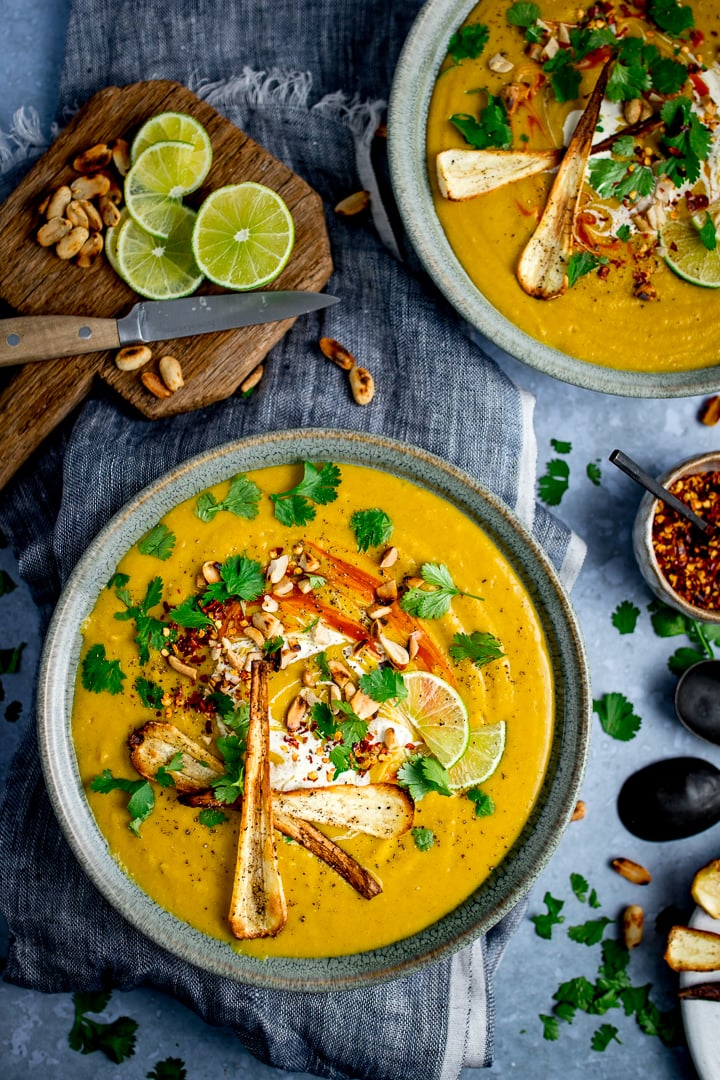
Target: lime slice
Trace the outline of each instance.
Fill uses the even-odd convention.
[[[503,720],[471,731],[467,748],[461,758],[449,769],[450,787],[456,790],[464,790],[484,782],[496,769],[504,752],[506,733],[506,725]]]
[[[212,158],[212,151],[209,137],[203,126],[190,115],[174,112],[164,112],[149,119],[136,135],[131,148],[131,163],[135,163],[142,152],[150,146],[159,142],[178,141],[193,145],[197,151],[202,151],[208,156],[208,163]]]
[[[198,269],[192,256],[191,237],[196,214],[187,208],[178,205],[174,210],[174,222],[166,239],[153,236],[143,229],[131,218],[123,224],[115,242],[115,256],[120,276],[140,295],[154,300],[171,299],[185,296],[195,291],[204,278]]]
[[[678,221],[669,221],[662,229],[661,237],[667,264],[679,277],[692,284],[712,288],[720,288],[720,244],[713,250],[707,250],[700,237],[697,226],[691,221]]]
[[[452,767],[464,755],[470,734],[467,708],[457,691],[437,675],[421,671],[404,673],[404,680],[408,693],[406,698],[394,704],[386,703],[381,706],[378,715],[384,719],[401,723],[417,732],[429,749],[446,768]]]
[[[115,226],[111,226],[106,229],[104,250],[108,260],[114,271],[120,276],[122,275],[117,258],[117,243],[121,229],[129,217],[128,212],[123,208],[120,213],[120,218]]]
[[[176,141],[155,143],[144,150],[126,176],[124,190],[126,208],[138,224],[155,236],[167,237],[175,219],[174,214],[184,195],[194,191],[202,182],[207,174],[211,157],[203,151],[198,151],[192,144]]]
[[[206,198],[198,212],[193,239],[193,248],[197,264],[213,282],[230,289],[245,290],[261,287],[276,278],[288,262],[294,244],[294,223],[287,206],[279,195],[265,186],[251,182],[219,188]]]

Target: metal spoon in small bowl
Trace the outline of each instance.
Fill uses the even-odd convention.
[[[691,523],[705,535],[711,534],[715,527],[712,523],[706,521],[689,508],[685,503],[660,484],[622,451],[615,449],[609,454],[609,461],[649,492]]]

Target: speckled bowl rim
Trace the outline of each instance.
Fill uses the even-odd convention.
[[[499,312],[477,288],[458,261],[436,213],[426,163],[426,128],[430,99],[439,68],[446,55],[448,39],[476,5],[477,0],[428,0],[413,24],[402,51],[394,75],[388,110],[388,153],[391,183],[402,221],[412,245],[433,281],[464,319],[502,349],[529,366],[565,382],[596,391],[630,397],[680,397],[716,392],[720,373],[717,365],[688,372],[656,372],[620,371],[577,359],[532,338]]]
[[[460,470],[425,451],[379,436],[319,429],[276,432],[227,444],[199,455],[173,469],[130,500],[93,541],[71,575],[55,610],[41,657],[38,697],[38,730],[42,765],[54,811],[78,861],[101,893],[135,927],[168,951],[210,972],[242,982],[278,989],[319,991],[347,989],[404,976],[467,945],[498,922],[525,893],[551,856],[573,812],[587,761],[590,724],[590,688],[581,634],[567,595],[546,555],[506,506]],[[556,685],[556,729],[545,783],[526,827],[510,853],[468,900],[425,930],[386,947],[347,956],[318,959],[269,958],[262,960],[238,954],[227,944],[203,934],[161,908],[126,875],[112,856],[91,812],[81,784],[70,729],[75,677],[81,649],[80,627],[126,551],[174,505],[239,472],[306,459],[351,463],[384,470],[435,492],[478,522],[510,561],[532,598],[546,634]]]
[[[652,526],[657,498],[647,491],[641,499],[634,521],[632,539],[636,560],[648,586],[657,598],[686,616],[697,621],[720,624],[720,611],[712,612],[693,606],[681,598],[670,586],[658,565],[652,540]],[[696,472],[720,470],[720,449],[692,456],[684,460],[658,477],[658,482],[666,488],[683,476]]]

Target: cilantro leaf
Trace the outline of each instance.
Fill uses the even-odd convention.
[[[542,938],[550,940],[552,936],[552,927],[565,921],[560,912],[564,906],[564,901],[554,898],[549,891],[545,893],[544,902],[547,908],[547,913],[530,916],[530,920],[535,926],[536,934]]]
[[[580,72],[573,66],[573,55],[571,51],[560,49],[543,66],[543,71],[551,75],[551,82],[557,101],[561,103],[574,100],[578,97],[581,80]]]
[[[81,678],[83,686],[89,691],[96,693],[106,691],[111,694],[115,695],[121,692],[126,675],[121,669],[119,660],[107,660],[104,644],[96,644],[90,648],[83,659],[81,667]],[[1,673],[5,674],[8,668]]]
[[[615,102],[624,101],[640,98],[644,92],[650,89],[652,81],[649,70],[640,57],[629,55],[622,48],[623,42],[609,79],[606,90],[606,95],[609,101]]]
[[[263,646],[264,657],[269,658],[281,651],[284,645],[284,638],[281,636],[275,636],[264,641]]]
[[[138,542],[137,547],[141,554],[151,555],[165,562],[171,555],[177,538],[165,523],[160,522],[152,529]]]
[[[556,1041],[559,1037],[559,1022],[557,1016],[549,1015],[539,1014],[539,1018],[543,1025],[543,1038],[549,1041]]]
[[[627,981],[626,970],[630,961],[630,953],[624,943],[614,939],[607,939],[602,942],[601,950],[603,961],[598,970],[599,974],[607,981],[620,985],[625,985]]]
[[[598,909],[601,905],[599,900],[595,889],[592,889],[589,896],[588,901],[589,906],[594,909]]]
[[[698,231],[698,234],[705,248],[709,251],[713,251],[717,246],[717,232],[715,224],[710,214],[706,213],[704,223]]]
[[[447,772],[441,764],[434,758],[417,754],[408,759],[398,771],[398,781],[401,786],[408,789],[413,800],[417,802],[433,791],[441,795],[448,796],[452,795]]]
[[[359,680],[359,686],[362,691],[375,701],[381,703],[391,700],[399,701],[407,698],[408,692],[402,674],[387,666],[385,667],[378,667],[369,673],[362,675]]]
[[[224,720],[232,715],[235,709],[235,704],[233,699],[227,694],[221,691],[214,691],[205,696],[204,700],[212,705],[216,713]]]
[[[314,519],[316,511],[312,503],[323,505],[334,502],[337,498],[337,489],[341,479],[341,473],[337,465],[328,462],[317,466],[310,462],[304,462],[303,478],[299,484],[285,492],[270,495],[277,520],[286,526],[303,525]]]
[[[601,699],[593,701],[593,709],[598,716],[604,731],[609,735],[621,741],[629,741],[634,738],[642,723],[641,718],[634,714],[632,704],[622,693],[612,692],[604,694]]]
[[[147,1075],[147,1080],[187,1080],[187,1071],[184,1062],[178,1058],[169,1057],[165,1059],[157,1062],[152,1070]]]
[[[119,572],[115,572],[106,584],[107,589],[119,590],[124,588],[129,582],[129,575]]]
[[[9,649],[0,649],[0,675],[13,674],[17,673],[20,669],[22,653],[27,644],[24,641],[17,646]]]
[[[594,1032],[591,1042],[591,1048],[596,1051],[604,1051],[612,1040],[614,1040],[621,1045],[621,1041],[618,1037],[618,1029],[612,1025],[606,1023]]]
[[[110,993],[101,992],[96,994],[86,993],[77,993],[73,995],[74,1011],[74,1021],[68,1036],[69,1045],[74,1050],[83,1054],[87,1054],[100,1051],[117,1065],[135,1053],[137,1022],[127,1017],[120,1017],[108,1024],[89,1019],[85,1014],[89,1012],[97,1013],[103,1011],[110,999]]]
[[[253,601],[263,594],[265,587],[265,578],[263,569],[260,563],[243,555],[235,555],[228,558],[220,567],[221,581],[210,585],[201,598],[202,603],[207,604],[214,600],[222,603],[235,596],[248,601]]]
[[[135,680],[134,687],[140,698],[142,705],[147,708],[159,709],[162,705],[163,690],[159,685],[143,677],[139,677]]]
[[[574,27],[569,31],[570,42],[574,55],[574,60],[578,62],[597,49],[607,45],[613,46],[617,43],[615,35],[610,27]]]
[[[462,633],[456,633],[453,638],[453,643],[449,650],[451,657],[457,662],[468,658],[475,666],[479,668],[504,656],[501,642],[489,632],[474,631],[469,635]]]
[[[668,158],[659,164],[660,169],[678,187],[687,181],[694,185],[700,175],[700,163],[707,159],[712,139],[711,131],[699,118],[693,110],[690,98],[677,97],[664,102],[661,111],[661,117],[665,125],[665,131],[660,144],[668,153]]]
[[[615,160],[614,158],[599,158],[590,160],[588,172],[588,181],[600,197],[607,198],[614,194],[614,188],[627,173],[627,162]]]
[[[492,797],[477,786],[469,789],[466,793],[468,799],[474,804],[476,816],[480,817],[491,816],[495,810],[495,805]]]
[[[616,231],[616,235],[618,239],[624,242],[629,240],[631,235],[631,227],[627,224],[622,224]]]
[[[211,784],[216,797],[221,803],[232,804],[243,794],[244,776],[244,760],[246,748],[245,739],[234,733],[217,739],[217,748],[223,758],[226,771],[222,776],[213,778]]]
[[[583,876],[577,873],[571,873],[570,878],[571,887],[574,894],[579,901],[584,903],[586,901],[589,888],[589,884]]]
[[[337,779],[344,772],[353,770],[355,768],[354,761],[352,754],[352,747],[344,743],[338,743],[333,747],[328,756],[331,763],[335,769],[333,779]]]
[[[469,145],[476,149],[485,149],[491,147],[507,149],[512,145],[512,130],[506,107],[501,97],[489,94],[487,103],[481,110],[477,119],[469,114],[459,113],[451,116],[450,121],[461,133]]]
[[[662,637],[669,637],[687,633],[691,621],[682,614],[659,601],[655,600],[647,607],[651,614],[651,623],[657,636]]]
[[[314,658],[318,668],[322,680],[328,682],[332,682],[332,674],[328,664],[327,655],[324,651],[317,654]]]
[[[531,26],[541,18],[541,11],[538,5],[532,2],[514,2],[506,13],[507,22],[511,25],[527,28]]]
[[[258,515],[261,492],[259,487],[244,474],[239,474],[231,478],[228,493],[218,502],[212,492],[208,491],[202,493],[198,498],[194,514],[203,522],[209,522],[221,511],[226,511],[242,518],[252,520]]]
[[[589,480],[596,486],[600,486],[602,477],[601,469],[597,463],[593,462],[586,465],[586,474]]]
[[[160,765],[157,770],[155,776],[155,781],[162,787],[172,787],[176,786],[175,778],[172,773],[177,772],[181,772],[183,768],[183,755],[182,751],[177,751],[166,765]]]
[[[347,746],[352,747],[366,737],[368,729],[368,722],[360,718],[353,710],[348,702],[340,701],[337,706],[340,712],[346,716],[346,719],[340,720],[337,724],[337,729],[340,733],[343,741]]]
[[[223,714],[223,721],[227,727],[237,735],[241,741],[246,739],[249,727],[250,715],[250,707],[249,702],[242,702],[228,714]]]
[[[674,675],[679,676],[694,665],[705,658],[704,653],[696,649],[689,647],[681,647],[674,652],[668,659],[668,668]]]
[[[678,93],[688,79],[688,69],[684,64],[669,57],[663,57],[658,53],[657,57],[651,61],[649,68],[652,82],[652,87],[658,94],[671,95]]]
[[[551,438],[550,443],[552,447],[557,453],[564,454],[569,454],[572,450],[572,443],[568,441],[564,441],[553,438]]]
[[[212,828],[217,826],[228,820],[227,815],[217,808],[203,808],[198,815],[198,822],[205,827]]]
[[[630,600],[623,600],[616,608],[611,617],[612,624],[622,635],[633,633],[637,624],[637,620],[640,614],[640,610]]]
[[[7,572],[3,568],[0,572],[0,596],[7,595],[16,589],[16,584]]]
[[[594,920],[589,920],[582,924],[574,926],[568,928],[568,935],[572,941],[590,946],[601,941],[605,928],[614,921],[606,917],[600,917]]]
[[[580,976],[561,984],[553,996],[557,1002],[567,1004],[586,1012],[590,1010],[595,994],[595,988],[586,977]]]
[[[604,256],[598,256],[586,251],[575,252],[568,261],[567,267],[568,285],[570,288],[574,286],[579,278],[587,274],[601,266],[608,264],[608,258]]]
[[[483,24],[472,24],[461,28],[451,36],[448,46],[448,52],[454,65],[458,65],[463,59],[476,59],[480,57],[488,40],[489,34],[489,28]]]
[[[689,6],[681,5],[675,0],[649,0],[647,7],[647,13],[657,26],[674,36],[678,37],[686,31],[694,27],[694,18],[692,10]]]
[[[456,587],[448,569],[444,564],[424,563],[420,570],[420,575],[426,583],[437,587],[431,591],[418,587],[414,587],[408,590],[401,600],[401,608],[409,614],[428,619],[439,618],[446,614],[450,607],[451,600],[456,596],[466,596],[480,601],[484,598],[462,591]]]
[[[366,551],[371,547],[378,546],[387,542],[393,531],[393,524],[389,516],[382,509],[374,508],[355,511],[350,520],[350,527],[355,533],[358,551]]]
[[[336,726],[335,717],[329,705],[324,702],[317,702],[311,706],[311,718],[315,725],[317,731],[321,738],[328,739],[333,738],[336,730]]]
[[[154,794],[149,781],[140,779],[135,781],[124,778],[115,778],[108,768],[91,780],[90,789],[95,792],[106,794],[115,790],[121,790],[129,795],[127,809],[131,819],[128,826],[135,835],[140,837],[140,825],[150,816],[155,804]]]
[[[553,506],[559,505],[569,486],[569,478],[570,472],[568,464],[560,459],[554,459],[546,464],[546,474],[539,479],[539,498],[548,505]]]
[[[200,609],[196,596],[192,596],[187,598],[174,608],[171,608],[168,614],[168,618],[178,625],[184,628],[200,628],[206,626],[215,626],[215,622]]]
[[[436,838],[434,832],[428,828],[418,826],[411,829],[411,834],[418,849],[423,852],[428,850],[434,846]]]
[[[158,650],[175,639],[174,635],[164,636],[164,624],[161,620],[149,615],[149,609],[159,604],[162,598],[163,583],[161,577],[155,577],[148,584],[145,596],[139,604],[133,604],[126,586],[116,587],[116,594],[127,610],[115,613],[115,618],[122,621],[134,619],[137,632],[134,641],[138,644],[140,664],[148,664],[150,656],[150,647]]]

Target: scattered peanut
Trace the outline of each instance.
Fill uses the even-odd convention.
[[[289,707],[286,716],[286,724],[288,731],[296,731],[301,727],[308,713],[308,707],[307,702],[299,694],[292,702]]]
[[[626,858],[618,858],[613,860],[611,864],[614,870],[630,882],[640,885],[646,885],[650,883],[652,879],[650,872],[644,866]]]
[[[167,657],[167,661],[170,667],[178,673],[190,678],[194,682],[197,678],[197,669],[190,665],[186,664],[173,654],[169,654]]]
[[[144,386],[158,399],[164,399],[170,397],[172,393],[165,385],[156,373],[149,371],[141,372],[141,380]]]
[[[86,229],[90,228],[87,214],[78,200],[73,199],[68,205],[66,209],[66,216],[73,226],[78,226]]]
[[[78,255],[85,242],[89,236],[89,229],[78,226],[71,229],[71,231],[58,242],[55,249],[58,256],[61,260],[68,260]]]
[[[368,610],[368,614],[371,619],[376,620],[385,618],[389,614],[391,613],[391,607],[386,605],[372,607]]]
[[[112,159],[112,152],[108,146],[104,143],[100,143],[88,149],[76,157],[73,162],[73,167],[76,172],[83,174],[94,173],[106,167]]]
[[[279,583],[286,573],[289,563],[289,555],[281,555],[270,560],[266,572],[267,579],[273,584]]]
[[[241,393],[245,394],[249,392],[257,386],[263,377],[264,373],[264,366],[261,364],[255,368],[245,380],[241,383],[240,388]]]
[[[488,66],[490,70],[496,73],[509,73],[515,65],[500,53],[496,53],[488,62]]]
[[[392,578],[377,587],[376,590],[376,595],[379,600],[388,601],[394,601],[398,595],[397,583]]]
[[[71,222],[64,218],[60,217],[54,217],[48,221],[39,229],[36,237],[39,244],[44,247],[49,247],[57,243],[70,233],[73,227]]]
[[[376,702],[361,690],[357,690],[350,701],[351,706],[356,715],[365,721],[375,715],[379,708],[379,703]]]
[[[181,366],[176,357],[168,354],[162,357],[159,361],[159,371],[162,379],[168,390],[174,393],[185,385]]]
[[[422,631],[416,630],[411,633],[408,639],[407,645],[407,649],[410,660],[414,659],[417,655],[419,651],[419,642],[422,635]]]
[[[211,560],[207,560],[202,567],[202,577],[206,583],[211,584],[221,581],[220,564]]]
[[[575,821],[584,819],[586,812],[586,803],[582,800],[578,800],[576,804],[575,808],[571,817],[571,821]]]
[[[379,632],[378,639],[391,663],[398,668],[402,668],[406,667],[410,660],[410,658],[408,650],[391,639]]]
[[[129,143],[124,139],[118,137],[111,145],[111,155],[113,163],[118,172],[121,177],[125,176],[129,170],[131,164]]]
[[[77,265],[82,268],[89,268],[94,262],[103,249],[104,243],[102,235],[96,232],[90,235],[81,248],[77,260]]]
[[[698,419],[705,425],[710,426],[717,424],[720,419],[720,395],[714,395],[709,397],[703,402],[698,415]]]
[[[374,396],[375,390],[375,386],[373,377],[369,371],[364,367],[354,366],[349,373],[349,379],[354,400],[358,405],[365,406],[371,402]]]
[[[623,938],[626,948],[631,949],[640,945],[643,936],[644,922],[644,913],[642,907],[635,905],[630,905],[624,910],[622,923],[623,931]]]
[[[120,212],[116,204],[111,198],[109,194],[105,194],[98,198],[98,206],[102,222],[107,227],[114,227],[120,219]]]
[[[385,569],[391,567],[397,562],[398,556],[398,549],[395,547],[389,547],[384,551],[379,564],[381,568]]]
[[[370,193],[364,190],[360,190],[348,196],[335,205],[335,212],[341,216],[353,216],[361,212],[367,208],[370,202]]]
[[[48,220],[65,216],[65,211],[72,199],[72,193],[68,185],[62,185],[51,195],[47,203],[45,211]]]
[[[255,646],[261,650],[263,649],[265,639],[260,631],[256,627],[250,626],[245,628],[244,632],[246,637],[253,642]]]
[[[97,173],[91,176],[81,176],[74,180],[70,186],[74,199],[90,199],[96,196],[103,195],[107,193],[110,187],[110,179],[106,175]]]
[[[98,210],[93,203],[86,199],[78,200],[79,205],[84,212],[87,218],[89,228],[94,231],[101,231],[103,227],[103,220]]]
[[[115,362],[118,369],[122,371],[134,371],[145,365],[152,357],[151,349],[145,345],[135,345],[131,346],[127,346],[119,350],[115,357]]]
[[[324,337],[319,340],[319,347],[325,356],[343,370],[349,371],[355,366],[356,362],[355,357],[343,346],[333,338]]]

